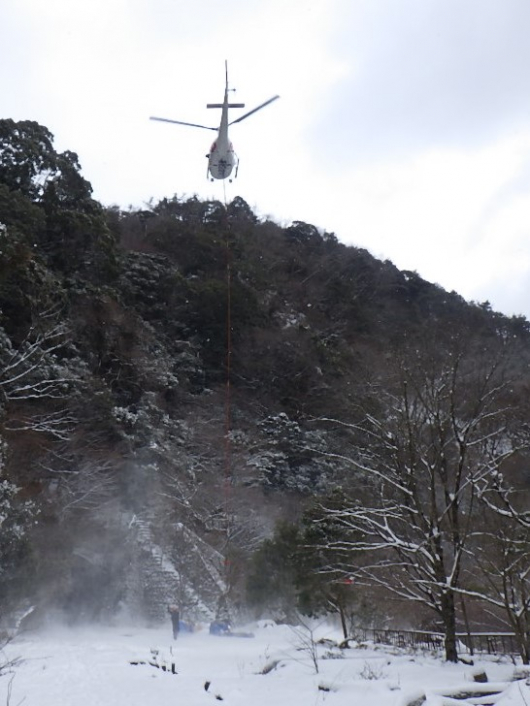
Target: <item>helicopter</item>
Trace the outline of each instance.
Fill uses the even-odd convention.
[[[236,119],[229,122],[228,115],[228,108],[245,108],[245,103],[229,103],[228,96],[229,91],[234,90],[228,88],[228,74],[227,61],[225,61],[225,89],[223,103],[215,103],[207,104],[207,109],[218,108],[222,110],[220,124],[218,128],[203,125],[164,118],[151,116],[151,120],[159,121],[217,131],[217,138],[212,144],[209,152],[206,156],[208,160],[207,175],[212,181],[229,178],[235,166],[235,177],[237,177],[239,160],[228,137],[228,127],[240,122],[278,99],[278,94]]]

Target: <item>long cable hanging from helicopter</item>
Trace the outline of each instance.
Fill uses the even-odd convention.
[[[231,176],[235,166],[234,179],[238,173],[239,161],[229,137],[228,132],[229,127],[244,120],[275,101],[280,97],[276,95],[234,120],[229,122],[228,112],[230,108],[245,108],[245,103],[229,103],[228,94],[233,89],[229,89],[227,61],[225,61],[225,87],[223,103],[210,103],[205,106],[209,109],[221,109],[221,119],[218,128],[200,124],[159,117],[151,116],[151,120],[217,131],[217,136],[206,156],[208,160],[207,176],[211,181],[223,179],[224,208],[226,223],[226,237],[225,241],[226,253],[226,278],[227,294],[226,317],[226,386],[225,409],[225,461],[224,478],[227,545],[230,540],[231,491],[232,479],[231,421],[231,371],[232,339],[231,306],[232,302],[231,289],[232,284],[230,243],[231,225],[228,213],[228,205],[226,193],[226,179],[232,182]]]
[[[226,545],[228,550],[231,540],[233,510],[232,505],[232,451],[231,442],[232,420],[231,380],[232,336],[232,284],[230,240],[231,232],[231,224],[228,212],[228,202],[226,192],[226,182],[223,181],[224,216],[226,221],[225,232],[226,276],[227,299],[226,304],[226,384],[225,407],[225,457],[224,480],[224,494],[226,525]],[[227,573],[229,569],[228,563],[226,567]],[[229,556],[226,561],[230,561]]]

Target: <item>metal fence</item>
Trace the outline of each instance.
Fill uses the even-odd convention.
[[[438,650],[442,649],[444,645],[444,634],[426,631],[371,629],[362,629],[357,630],[358,637],[364,641],[371,641],[375,643],[389,645],[400,648],[405,648],[409,647],[421,649]],[[518,654],[519,650],[514,633],[484,633],[474,632],[472,633],[457,633],[460,653],[476,654],[505,655]]]

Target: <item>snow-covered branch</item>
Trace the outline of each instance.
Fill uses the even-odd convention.
[[[18,347],[14,348],[5,331],[0,331],[0,388],[5,400],[30,400],[46,398],[53,399],[65,398],[73,382],[72,376],[65,375],[65,368],[59,364],[56,353],[67,341],[68,332],[63,323],[53,325],[42,332],[35,326],[31,327],[25,339]]]

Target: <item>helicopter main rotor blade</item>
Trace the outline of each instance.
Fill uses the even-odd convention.
[[[230,122],[229,125],[232,125],[238,123],[270,104],[279,98],[281,96],[276,95],[262,104],[238,118]]]
[[[182,125],[195,127],[205,129],[217,131],[217,128],[196,124],[180,121],[169,119],[159,117],[155,117],[151,116],[150,120],[165,122],[169,123]]]

